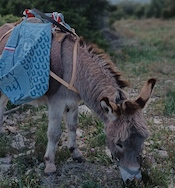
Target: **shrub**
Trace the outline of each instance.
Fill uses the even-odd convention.
[[[19,0],[14,1],[12,0],[8,0],[8,2],[4,0],[0,0],[1,7],[0,8],[0,15],[3,15],[12,14],[16,16],[22,16],[24,9],[29,8],[31,9],[35,7],[36,8],[43,12],[51,12],[55,11],[64,13],[65,20],[69,25],[75,29],[78,35],[81,35],[85,37],[92,42],[98,43],[97,44],[101,47],[103,47],[104,43],[100,41],[104,38],[99,34],[99,27],[101,26],[102,22],[102,16],[104,15],[105,11],[108,7],[108,1],[106,0],[95,0],[97,1],[91,0],[74,0],[76,1],[69,0],[59,1],[55,0],[49,1],[51,0],[43,0],[37,1],[25,0],[27,1]],[[2,25],[4,22],[0,24]],[[100,38],[101,40],[97,40]]]
[[[164,103],[165,108],[164,109],[164,114],[168,116],[171,115],[175,114],[175,91],[173,90],[171,90],[167,92],[166,97]]]
[[[10,23],[15,22],[21,19],[20,17],[12,15],[13,14],[8,14],[4,16],[1,16],[0,14],[0,26],[4,24],[5,23]]]

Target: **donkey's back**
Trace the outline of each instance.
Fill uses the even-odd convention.
[[[61,58],[62,54],[61,56],[62,50],[61,52],[62,44],[62,43],[67,36],[65,33],[59,32],[52,32],[52,41],[50,53],[50,70],[55,73],[55,74],[61,78],[63,77],[63,66]],[[1,55],[9,37],[10,37],[11,32],[16,25],[15,23],[11,23],[9,24],[5,24],[0,27],[0,36],[2,36],[0,39],[0,55]],[[46,94],[49,95],[54,94],[60,86],[60,83],[51,77],[50,76],[49,83],[49,88]],[[35,18],[28,21],[31,22],[36,22]]]
[[[15,27],[15,24],[13,23],[7,23],[3,25],[0,27],[0,37],[1,35],[0,42],[0,54],[2,54],[2,52],[8,39],[9,38],[11,29]]]

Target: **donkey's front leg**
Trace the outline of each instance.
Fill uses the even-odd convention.
[[[82,155],[80,151],[78,150],[76,142],[76,133],[78,117],[78,106],[75,107],[67,108],[65,114],[65,118],[68,131],[68,146],[70,153],[71,151],[71,155],[73,159],[74,160],[80,162],[82,162]]]
[[[61,125],[63,113],[65,108],[64,104],[59,103],[59,109],[57,105],[53,103],[51,104],[49,104],[49,122],[48,129],[47,133],[48,141],[46,152],[44,157],[45,159],[46,167],[44,171],[46,173],[51,173],[55,171],[56,171],[55,160],[55,155],[59,138],[60,138],[62,131]]]
[[[4,132],[3,125],[3,117],[6,105],[7,105],[8,99],[4,94],[0,92],[0,133],[3,133]]]

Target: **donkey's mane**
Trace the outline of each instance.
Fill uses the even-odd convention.
[[[119,90],[120,98],[122,101],[122,93],[123,93],[122,88],[126,87],[130,84],[127,81],[122,79],[121,76],[122,76],[121,72],[118,71],[115,65],[112,61],[108,54],[105,53],[104,50],[101,49],[96,46],[98,45],[93,44],[89,44],[85,42],[81,37],[80,39],[80,46],[86,49],[91,56],[91,57],[96,59],[96,63],[97,61],[106,72],[107,70],[107,75],[109,74],[113,77],[120,89]],[[128,116],[123,116],[123,115],[118,119],[120,119],[118,122],[119,124],[117,128],[111,127],[112,131],[110,133],[115,135],[115,139],[116,139],[126,140],[131,134],[132,133],[131,129],[133,126],[137,130],[137,134],[138,133],[144,137],[146,137],[148,136],[148,132],[147,127],[145,121],[144,123],[140,112],[139,110],[138,113],[134,114],[132,114],[128,113]],[[133,115],[137,117],[135,119],[138,121],[133,122],[132,121]],[[130,125],[132,127],[128,127],[128,124],[126,123],[127,120],[131,122],[132,122]],[[117,138],[116,138],[116,134],[119,137]],[[114,138],[114,136],[111,136],[111,138]],[[125,98],[123,98],[123,99],[127,99]],[[141,121],[142,123],[142,124],[140,123]],[[122,126],[119,125],[123,124],[122,125]]]
[[[85,42],[85,41],[81,36],[80,39],[80,45],[81,47],[85,47],[89,53],[92,57],[96,56],[99,60],[103,60],[97,62],[101,62],[102,65],[104,69],[108,70],[109,72],[116,81],[117,85],[121,88],[123,88],[129,86],[129,85],[128,81],[122,79],[121,77],[122,73],[117,70],[115,65],[112,61],[108,54],[104,52],[105,51],[101,49],[95,44]]]

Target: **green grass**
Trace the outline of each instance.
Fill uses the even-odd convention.
[[[175,114],[175,90],[172,90],[168,91],[165,97],[164,102],[165,107],[164,108],[164,114],[168,116],[170,116],[174,114]]]
[[[10,145],[12,141],[11,135],[1,134],[0,135],[0,158],[6,157],[8,154],[8,153],[11,154],[10,149]]]
[[[84,182],[81,187],[82,188],[101,188],[101,186],[97,183],[89,180],[89,181]]]
[[[140,187],[147,188],[156,186],[166,188],[173,180],[175,183],[175,175],[173,175],[175,150],[173,149],[175,146],[175,136],[174,132],[169,130],[167,126],[174,125],[175,111],[175,76],[174,72],[175,62],[174,54],[175,46],[175,37],[174,33],[175,25],[175,20],[169,20],[167,21],[155,19],[150,19],[146,20],[124,20],[116,21],[113,25],[113,29],[122,35],[123,39],[123,46],[116,50],[116,54],[114,54],[116,63],[120,70],[124,73],[124,77],[128,78],[132,86],[136,89],[140,88],[145,80],[151,77],[157,77],[157,82],[153,97],[155,97],[155,101],[150,103],[145,114],[146,115],[150,132],[150,136],[147,141],[151,144],[145,147],[147,160],[143,162],[143,182],[139,185],[133,185],[133,187]],[[161,150],[168,152],[168,157],[162,158],[159,154],[154,151]],[[154,123],[155,116],[156,117],[161,120],[160,123]]]

